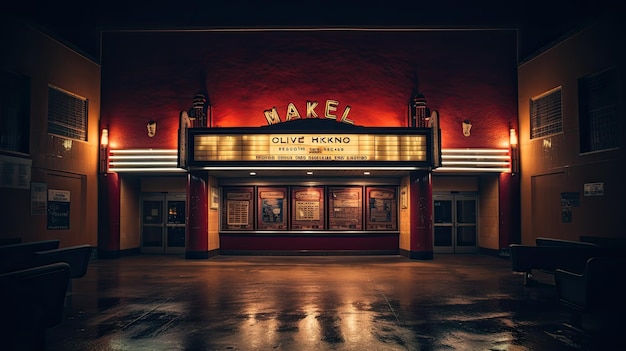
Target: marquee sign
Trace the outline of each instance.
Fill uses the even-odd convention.
[[[232,135],[195,135],[193,141],[193,162],[233,161],[403,161],[424,162],[428,161],[427,135],[381,135],[303,134],[274,134]]]
[[[268,128],[192,128],[187,130],[187,165],[191,168],[225,165],[254,166],[305,166],[314,164],[357,165],[377,166],[400,164],[426,168],[432,167],[432,130],[428,128],[406,128],[384,127],[369,128],[349,126],[354,129],[345,128],[345,133],[341,130],[322,130],[318,128],[308,128],[304,130],[268,130]],[[335,126],[348,124],[334,122]]]

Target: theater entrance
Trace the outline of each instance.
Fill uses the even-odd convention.
[[[141,253],[164,254],[185,254],[186,222],[186,194],[182,193],[154,194],[142,194],[141,208],[142,214]]]
[[[433,193],[433,198],[433,253],[473,253],[478,252],[478,244],[477,240],[478,236],[477,224],[478,214],[478,194]]]

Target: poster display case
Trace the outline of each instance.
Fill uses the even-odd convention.
[[[397,204],[396,187],[367,187],[366,190],[367,203],[366,222],[366,230],[397,230]]]
[[[328,202],[329,212],[328,221],[330,230],[363,230],[363,191],[362,187],[330,187],[328,190],[329,195]]]
[[[291,189],[292,208],[291,229],[296,230],[325,230],[324,213],[324,187],[295,187]]]
[[[253,230],[253,211],[254,187],[230,187],[228,188],[224,188],[223,195],[222,228],[224,230]]]
[[[231,186],[222,188],[220,205],[221,219],[221,231],[332,231],[336,233],[359,231],[398,231],[398,218],[399,194],[396,186],[315,186],[311,187],[299,186]]]
[[[258,205],[257,222],[257,230],[284,230],[288,229],[287,220],[288,220],[287,211],[287,188],[283,187],[278,188],[272,187],[259,187],[257,190]]]

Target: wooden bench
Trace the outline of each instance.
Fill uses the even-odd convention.
[[[2,328],[0,328],[0,337],[3,349],[12,350],[45,350],[46,329],[61,323],[62,319],[67,287],[70,280],[70,268],[68,264],[63,262],[0,274],[0,317],[2,321]]]
[[[509,245],[511,264],[513,272],[519,273],[523,273],[523,285],[529,285],[533,270],[541,270],[553,274],[558,269],[564,269],[569,271],[578,273],[582,272],[588,259],[592,257],[607,255],[609,251],[592,243],[581,243],[556,239],[538,238],[537,246],[514,244]]]
[[[626,288],[621,280],[626,269],[626,257],[593,257],[588,259],[582,274],[561,269],[557,269],[555,273],[555,281],[560,303],[572,312],[572,326],[577,329],[584,330],[583,321],[584,316],[594,315],[600,324],[598,330],[607,330],[614,326],[623,325],[623,320],[626,309]]]

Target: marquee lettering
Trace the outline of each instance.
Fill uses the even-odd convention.
[[[309,118],[317,118],[319,117],[315,111],[315,107],[317,107],[318,103],[319,102],[311,101],[307,101],[307,112],[306,117]]]
[[[273,144],[303,144],[307,143],[314,144],[350,144],[351,140],[350,137],[344,136],[321,135],[319,136],[313,136],[307,141],[304,136],[275,136],[270,139]]]
[[[324,107],[324,118],[337,120],[340,122],[350,124],[354,124],[354,121],[348,118],[351,109],[350,105],[346,105],[339,119],[336,113],[338,109],[339,103],[337,100],[326,100]],[[276,107],[275,106],[270,109],[263,111],[265,117],[269,125],[277,124],[282,122]],[[284,122],[303,118],[294,103],[290,102],[287,107]],[[319,118],[319,116],[315,109],[318,107],[319,103],[316,101],[306,101],[306,113],[305,118]]]

